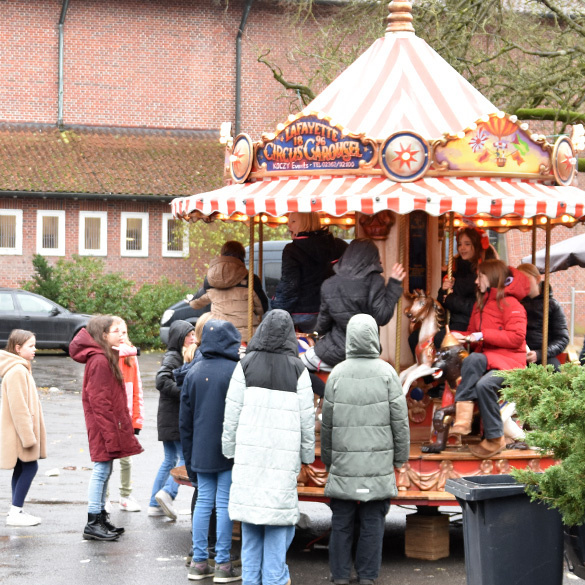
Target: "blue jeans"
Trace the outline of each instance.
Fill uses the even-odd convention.
[[[93,470],[89,485],[88,494],[88,513],[95,514],[99,514],[105,509],[106,495],[109,479],[111,475],[113,467],[113,460],[103,462],[94,462]]]
[[[171,470],[175,467],[184,465],[183,453],[180,441],[163,441],[164,454],[165,458],[159,469],[156,477],[154,483],[149,506],[154,507],[160,506],[156,501],[155,497],[156,493],[162,489],[175,499],[178,493],[179,485],[170,474]]]
[[[197,473],[198,487],[198,494],[193,516],[193,561],[202,562],[208,559],[208,542],[209,522],[212,510],[216,506],[216,530],[217,538],[215,547],[216,555],[215,560],[217,565],[230,562],[230,555],[232,535],[232,522],[229,517],[228,510],[229,495],[231,486],[232,469],[216,473]]]
[[[289,570],[286,561],[286,553],[293,539],[295,530],[295,526],[280,526],[258,525],[242,522],[241,526],[242,536],[242,547],[241,551],[242,565],[242,585],[285,585],[289,578]]]

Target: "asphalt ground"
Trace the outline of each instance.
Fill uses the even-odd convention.
[[[87,489],[92,466],[90,461],[80,393],[84,367],[59,352],[38,353],[33,365],[33,374],[40,392],[48,435],[48,458],[39,462],[39,470],[25,504],[25,510],[42,518],[42,525],[28,528],[7,527],[0,519],[0,582],[12,585],[93,584],[155,585],[187,582],[187,569],[183,563],[190,546],[190,511],[192,488],[181,486],[175,505],[179,513],[176,523],[164,517],[148,517],[146,511],[154,478],[163,457],[162,445],[157,441],[156,420],[158,393],[154,386],[154,379],[162,353],[144,354],[139,358],[144,387],[145,409],[145,424],[139,438],[146,452],[133,458],[133,495],[142,505],[142,512],[130,513],[118,509],[119,464],[115,464],[110,489],[113,506],[112,522],[125,527],[126,533],[116,542],[83,541],[82,531],[87,519]],[[404,535],[407,514],[415,513],[415,508],[398,508],[393,506],[387,518],[382,566],[377,585],[416,585],[426,583],[441,585],[461,585],[466,583],[461,515],[459,508],[447,508],[442,511],[450,514],[450,556],[436,561],[427,561],[407,558],[404,553]],[[329,580],[327,534],[330,527],[330,510],[324,503],[301,502],[301,511],[309,517],[309,527],[298,531],[287,556],[293,585],[327,584]],[[0,470],[0,511],[4,514],[9,510],[11,470]],[[564,585],[580,580],[565,572]]]

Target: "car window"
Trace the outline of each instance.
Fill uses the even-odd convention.
[[[0,292],[0,311],[5,312],[14,311],[15,309],[13,300],[11,292]]]
[[[30,295],[17,293],[17,299],[22,311],[24,312],[41,313],[50,313],[54,306],[47,301],[41,298]]]
[[[265,291],[269,299],[273,298],[278,284],[280,280],[281,276],[281,262],[274,262],[270,263],[265,263],[263,269],[263,275],[265,286]]]

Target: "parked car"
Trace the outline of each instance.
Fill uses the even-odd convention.
[[[270,300],[274,295],[281,276],[282,252],[284,248],[291,240],[279,240],[277,241],[267,241],[263,243],[263,258],[262,285],[267,295]],[[195,324],[200,316],[204,313],[210,310],[210,305],[198,310],[193,309],[183,300],[181,300],[165,310],[161,319],[160,336],[162,342],[167,344],[169,327],[173,321],[180,319]],[[255,267],[258,265],[258,254],[259,246],[257,242],[254,247],[255,253]],[[249,247],[246,247],[246,264],[248,264]],[[255,268],[255,273],[260,272]]]
[[[5,347],[10,332],[14,329],[20,328],[34,332],[36,337],[36,347],[40,349],[61,349],[68,353],[69,344],[80,329],[86,326],[92,316],[71,312],[58,304],[40,295],[23,290],[7,288],[0,288],[0,346]]]

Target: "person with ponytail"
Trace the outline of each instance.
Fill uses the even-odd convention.
[[[71,358],[85,365],[82,394],[82,400],[88,437],[90,456],[94,464],[88,492],[88,520],[83,533],[83,538],[87,540],[101,540],[108,541],[117,540],[124,530],[111,524],[108,514],[105,509],[108,484],[112,471],[113,460],[140,454],[143,450],[135,435],[127,404],[127,399],[123,376],[119,364],[119,353],[113,348],[118,348],[121,341],[120,322],[118,318],[108,315],[93,317],[89,322],[86,329],[82,329],[71,342],[69,350]]]
[[[470,446],[470,450],[474,456],[485,459],[497,454],[505,448],[504,430],[499,405],[499,390],[504,380],[498,371],[526,367],[526,333],[527,321],[526,312],[520,301],[527,295],[530,289],[530,284],[525,274],[499,260],[488,260],[479,264],[476,280],[477,294],[467,331],[463,333],[454,331],[453,335],[460,341],[475,344],[475,351],[464,359],[461,372],[461,381],[457,388],[455,397],[456,417],[451,433],[465,435],[470,434],[474,404],[477,400],[484,429],[484,440],[476,446]]]

